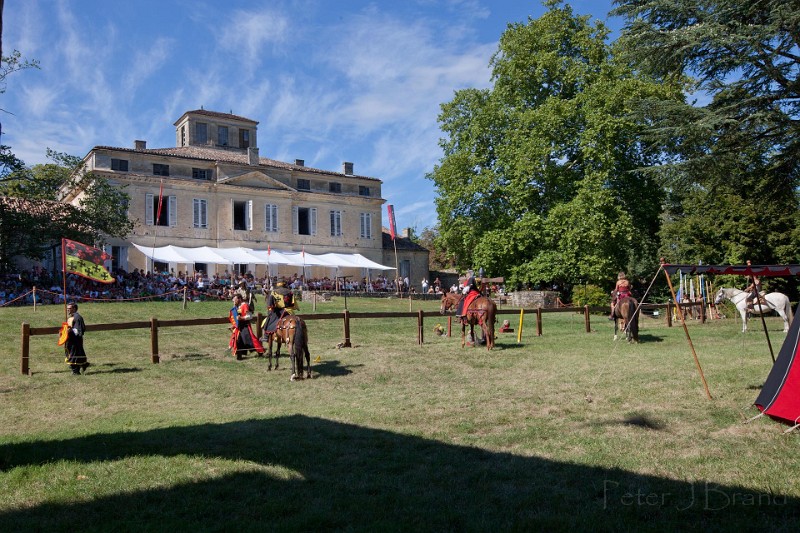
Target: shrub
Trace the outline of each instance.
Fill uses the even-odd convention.
[[[582,306],[586,305],[593,306],[605,306],[609,305],[610,297],[603,289],[595,285],[587,284],[589,285],[577,285],[573,287],[572,296],[572,304],[575,306]]]

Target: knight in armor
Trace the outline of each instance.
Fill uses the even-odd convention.
[[[272,291],[268,294],[267,299],[268,314],[263,323],[263,336],[266,337],[267,335],[275,332],[279,320],[284,313],[294,314],[297,309],[294,300],[292,291],[286,287],[284,282],[281,281],[276,284]]]
[[[624,272],[620,271],[618,274],[618,278],[614,289],[611,294],[612,295],[611,310],[609,320],[614,320],[614,310],[617,303],[618,302],[623,299],[631,296],[631,285]]]
[[[463,297],[460,300],[457,305],[456,312],[456,317],[462,317],[464,314],[464,303],[481,294],[476,282],[476,280],[473,271],[468,271],[466,280],[462,290]],[[471,293],[477,293],[477,295],[470,298]]]

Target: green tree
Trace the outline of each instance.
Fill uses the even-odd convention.
[[[423,229],[418,238],[418,243],[429,251],[429,270],[442,270],[452,268],[452,261],[443,245],[439,231],[438,226],[431,228],[427,227]]]
[[[661,252],[672,262],[701,260],[739,263],[748,258],[760,263],[797,263],[800,259],[800,236],[794,226],[798,211],[797,193],[800,176],[800,11],[797,1],[765,0],[753,3],[736,0],[618,0],[615,13],[628,19],[618,45],[628,59],[646,74],[662,80],[685,80],[687,90],[711,98],[705,106],[678,101],[659,102],[643,99],[639,110],[652,126],[645,131],[645,138],[670,155],[652,170],[659,174],[670,195],[661,235]]]
[[[127,206],[129,198],[125,191],[111,184],[105,179],[83,171],[83,164],[80,158],[48,150],[49,163],[28,168],[6,149],[2,154],[8,159],[7,173],[0,181],[0,267],[5,270],[11,267],[13,256],[23,256],[33,259],[42,259],[53,243],[59,242],[62,237],[93,244],[103,244],[108,237],[124,237],[132,230],[133,224],[127,217]],[[81,187],[84,193],[77,205],[60,202],[60,190]]]
[[[651,165],[659,155],[637,136],[644,126],[634,113],[636,103],[642,99],[681,99],[680,87],[676,84],[659,84],[636,74],[628,64],[616,60],[603,24],[574,14],[569,6],[550,0],[547,11],[540,19],[509,25],[492,60],[493,88],[484,90],[470,89],[458,91],[452,101],[443,105],[439,120],[446,137],[440,141],[444,156],[429,176],[437,190],[436,203],[441,237],[459,267],[483,267],[492,275],[504,276],[512,282],[555,282],[566,286],[581,280],[607,284],[618,270],[650,258],[649,272],[655,260],[663,191],[651,176],[636,170]]]

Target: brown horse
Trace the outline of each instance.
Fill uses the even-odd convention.
[[[282,344],[286,344],[288,349],[292,366],[292,381],[303,379],[304,375],[303,359],[305,356],[305,377],[311,379],[311,368],[310,353],[308,347],[308,335],[305,323],[300,317],[286,313],[279,319],[275,333],[264,333],[264,339],[268,346],[269,370],[272,370],[272,350],[273,340],[277,343],[275,355],[275,370],[279,368],[280,349]]]
[[[614,340],[617,340],[618,334],[619,320],[622,319],[622,329],[628,342],[639,342],[638,329],[639,331],[639,312],[637,311],[638,301],[632,297],[625,297],[618,301],[615,306],[613,314],[614,322]]]
[[[495,326],[497,309],[495,303],[487,297],[483,296],[479,296],[470,303],[468,308],[463,310],[464,316],[462,319],[462,349],[465,345],[466,329],[467,322],[470,326],[470,334],[472,339],[474,339],[474,325],[480,325],[484,338],[486,342],[487,350],[491,350],[494,346],[495,342]],[[440,311],[442,315],[451,309],[455,309],[464,296],[460,294],[448,292],[442,295]]]

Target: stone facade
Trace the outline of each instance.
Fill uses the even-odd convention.
[[[527,309],[542,307],[540,308],[558,308],[557,301],[559,297],[559,292],[555,291],[515,291],[510,294],[510,301],[512,306]]]
[[[259,156],[257,141],[257,122],[244,117],[200,109],[184,113],[176,123],[176,148],[147,148],[146,141],[136,140],[133,148],[96,146],[84,158],[86,169],[106,178],[114,185],[124,187],[130,198],[128,212],[136,227],[125,240],[111,239],[107,248],[115,257],[115,265],[130,270],[135,268],[150,270],[154,267],[150,260],[132,246],[131,241],[144,247],[172,245],[187,247],[242,247],[296,251],[304,250],[310,253],[359,253],[376,262],[394,266],[394,258],[387,264],[381,220],[382,210],[381,179],[353,174],[353,162],[344,162],[341,173],[306,167],[303,160],[286,163]],[[410,276],[422,278],[427,275],[427,251],[416,250],[417,255],[410,254]],[[227,265],[189,265],[172,263],[167,266],[177,271],[204,270],[208,273],[228,269]],[[82,190],[63,190],[62,201],[78,203]],[[261,275],[267,268],[262,265],[236,265],[237,269]],[[328,269],[306,267],[309,277],[332,276]],[[272,273],[291,275],[298,267],[273,267]],[[363,277],[366,273],[353,271],[349,275]],[[159,197],[163,198],[159,218]]]

